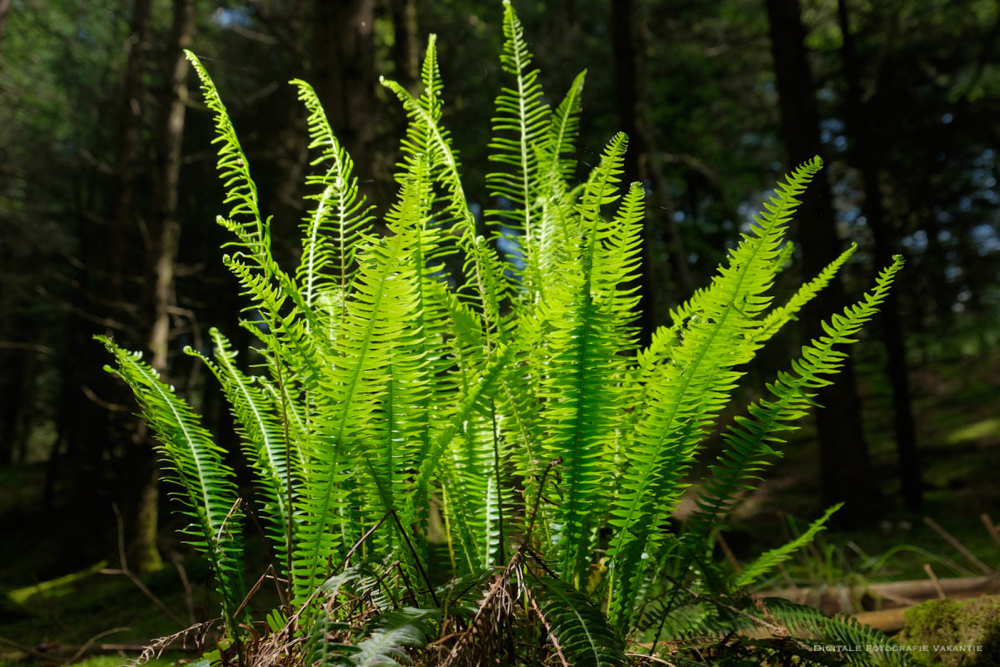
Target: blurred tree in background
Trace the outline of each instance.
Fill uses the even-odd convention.
[[[0,0],[0,466],[31,465],[43,470],[43,502],[30,510],[59,525],[77,547],[46,562],[52,571],[106,552],[113,529],[112,502],[124,507],[135,568],[157,568],[155,466],[145,431],[120,387],[101,371],[106,358],[90,336],[106,332],[128,347],[146,349],[152,363],[194,403],[218,434],[232,429],[217,389],[180,350],[186,344],[205,349],[205,326],[218,324],[250,363],[247,334],[237,326],[236,290],[219,262],[224,235],[214,222],[221,191],[214,174],[210,121],[191,85],[180,49],[192,48],[211,68],[254,164],[280,261],[294,262],[308,164],[304,116],[287,81],[299,77],[312,82],[356,163],[363,190],[376,203],[388,202],[403,114],[377,83],[381,73],[416,87],[418,62],[428,33],[437,32],[450,119],[476,213],[491,206],[483,180],[492,96],[498,84],[499,4],[467,0],[245,0]],[[564,90],[578,71],[588,67],[581,161],[594,164],[606,138],[621,127],[633,138],[627,177],[645,183],[651,202],[645,233],[648,276],[641,287],[647,336],[692,289],[702,286],[776,176],[818,151],[830,165],[827,188],[812,188],[796,229],[798,266],[811,275],[846,243],[858,242],[860,259],[827,298],[837,301],[899,251],[908,256],[906,273],[863,355],[877,359],[823,398],[815,476],[824,490],[816,503],[848,500],[847,521],[875,517],[871,503],[919,511],[923,492],[909,382],[912,371],[964,355],[996,356],[1000,299],[997,166],[1000,125],[1000,5],[987,0],[548,0],[516,2],[550,91]],[[876,478],[868,458],[858,396],[875,372],[891,389],[901,486]],[[808,316],[798,339],[787,335],[774,344],[792,347],[817,330]],[[760,369],[754,368],[746,391],[755,392]]]

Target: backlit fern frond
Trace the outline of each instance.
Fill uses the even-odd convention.
[[[633,267],[633,256],[639,249],[634,229],[641,219],[641,190],[633,189],[622,205],[619,215],[610,222],[601,217],[601,208],[619,198],[617,188],[627,141],[622,133],[611,139],[578,208],[576,222],[581,230],[581,243],[576,260],[562,268],[561,283],[554,286],[538,312],[546,327],[546,373],[542,388],[546,458],[563,457],[561,501],[555,509],[553,521],[559,525],[560,572],[567,580],[580,582],[589,566],[592,523],[604,501],[606,468],[604,457],[621,416],[621,374],[625,358],[618,353],[631,347],[631,298],[619,281]]]
[[[313,304],[319,291],[327,284],[342,294],[346,294],[356,269],[354,255],[361,239],[362,230],[372,221],[364,197],[359,195],[357,178],[353,173],[353,162],[345,149],[333,134],[324,110],[312,87],[306,82],[296,79],[291,82],[297,87],[299,100],[307,107],[310,141],[309,150],[318,150],[319,154],[310,164],[314,166],[326,165],[326,172],[307,176],[306,185],[319,188],[319,192],[306,196],[317,204],[303,220],[303,253],[296,275],[307,306]]]
[[[544,159],[548,172],[539,179],[544,186],[557,186],[561,183],[564,188],[572,181],[576,167],[576,160],[572,157],[579,132],[579,118],[582,108],[582,96],[587,70],[583,70],[575,78],[565,96],[552,115],[548,129],[544,146]],[[558,179],[553,178],[553,174],[558,175]]]
[[[247,224],[253,224],[247,239],[262,241],[264,236],[263,222],[258,203],[257,187],[250,175],[249,164],[240,144],[228,113],[211,78],[197,57],[190,51],[185,51],[186,56],[201,81],[205,102],[214,115],[216,130],[216,137],[212,144],[221,144],[219,151],[218,170],[226,191],[224,203],[233,205],[227,217],[234,220],[239,216],[248,214],[252,219],[249,223],[242,223],[245,229]]]
[[[527,293],[538,292],[537,253],[538,201],[543,194],[545,175],[540,174],[540,148],[546,141],[551,119],[550,109],[544,102],[538,69],[530,69],[532,56],[524,40],[523,27],[509,0],[504,0],[503,28],[505,39],[501,56],[501,69],[514,78],[514,87],[502,89],[495,102],[489,160],[501,169],[487,174],[486,180],[491,196],[500,198],[498,209],[491,211],[501,226],[499,233],[510,243],[518,245],[527,265],[520,272]]]
[[[902,258],[897,256],[893,264],[882,270],[877,279],[875,287],[856,304],[845,308],[842,315],[834,314],[829,322],[822,323],[826,334],[803,348],[801,357],[791,363],[792,372],[779,372],[776,380],[767,386],[775,400],[762,399],[748,407],[749,416],[740,416],[723,437],[727,447],[711,468],[711,474],[697,500],[697,508],[687,523],[693,544],[699,543],[738,500],[738,494],[750,486],[771,457],[778,453],[771,447],[785,442],[777,433],[797,428],[791,422],[805,415],[814,402],[816,390],[831,383],[827,377],[837,372],[848,354],[834,347],[857,342],[853,337],[877,312],[878,307],[884,300],[895,276],[902,266]]]
[[[453,223],[466,258],[464,267],[468,281],[466,297],[481,305],[481,316],[486,324],[487,346],[491,351],[493,347],[492,337],[500,325],[500,304],[506,296],[508,287],[504,272],[495,250],[478,235],[476,221],[471,211],[460,176],[458,159],[452,144],[449,132],[440,125],[441,106],[439,96],[441,85],[437,68],[435,39],[429,41],[424,67],[425,91],[419,99],[415,99],[406,89],[394,81],[382,80],[382,84],[395,94],[402,103],[409,119],[407,135],[402,148],[407,161],[427,159],[432,180],[444,189],[442,217]]]
[[[650,368],[643,402],[633,408],[642,412],[627,450],[629,464],[624,474],[623,489],[612,512],[613,535],[608,554],[613,570],[613,585],[610,589],[609,614],[613,624],[622,629],[630,623],[629,602],[643,579],[651,559],[644,559],[642,554],[655,551],[649,540],[655,539],[661,518],[674,508],[684,487],[679,482],[697,451],[697,447],[726,402],[742,372],[734,369],[750,360],[757,348],[751,338],[771,300],[767,294],[779,269],[783,233],[800,195],[821,165],[819,158],[801,165],[778,188],[765,209],[708,288],[700,292],[674,316],[676,324],[688,320],[687,326],[664,333],[657,344],[661,352],[670,351],[669,363],[658,363],[656,356],[643,362]]]
[[[755,337],[758,342],[764,343],[776,334],[789,320],[796,319],[796,314],[822,290],[826,287],[837,274],[840,269],[855,252],[857,248],[857,244],[853,244],[826,267],[815,277],[800,287],[787,303],[774,309],[768,313]]]
[[[243,599],[241,516],[233,470],[223,463],[225,451],[214,442],[186,401],[176,396],[174,390],[159,379],[157,372],[141,360],[141,354],[126,352],[107,337],[97,336],[115,358],[117,368],[108,370],[115,373],[129,385],[159,443],[156,447],[164,461],[163,470],[180,489],[173,494],[193,523],[182,531],[191,538],[190,542],[209,562],[218,581],[228,630],[233,634],[240,619],[235,614]]]
[[[296,483],[292,477],[295,465],[300,459],[296,444],[292,442],[283,428],[287,415],[280,398],[277,404],[272,402],[270,394],[238,369],[235,362],[236,354],[225,337],[213,327],[209,332],[215,345],[215,362],[189,347],[184,351],[202,359],[218,380],[230,406],[242,444],[245,457],[257,474],[257,495],[260,507],[260,515],[271,530],[270,536],[276,548],[278,568],[286,568],[286,559],[292,547],[291,510],[288,497]]]
[[[360,267],[342,328],[344,335],[338,342],[336,356],[328,361],[332,369],[321,379],[323,392],[337,400],[323,415],[318,416],[322,423],[316,445],[309,454],[302,487],[301,502],[296,514],[300,518],[296,581],[298,599],[308,595],[324,578],[328,559],[338,559],[344,546],[332,528],[343,523],[337,519],[345,508],[385,494],[384,480],[370,473],[375,469],[365,442],[372,437],[376,414],[386,393],[395,335],[414,317],[414,278],[403,260],[412,245],[412,236],[397,234],[384,240],[372,239],[360,257]],[[362,519],[369,528],[381,517],[376,507],[367,504]],[[366,479],[370,485],[366,494],[350,496],[353,488],[356,492]],[[350,529],[358,539],[363,532],[358,525]]]

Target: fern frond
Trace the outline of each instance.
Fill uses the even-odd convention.
[[[547,104],[542,101],[543,94],[537,69],[530,69],[532,56],[524,40],[523,27],[509,0],[504,0],[503,30],[505,39],[501,56],[501,69],[515,79],[516,89],[503,88],[496,100],[493,121],[493,138],[489,145],[492,150],[488,160],[504,166],[507,170],[488,173],[486,179],[491,196],[506,198],[512,208],[491,211],[505,226],[522,232],[518,240],[528,258],[534,256],[535,232],[536,224],[534,218],[540,186],[538,155],[534,148],[545,142],[550,123],[551,113]],[[530,267],[527,273],[529,280],[537,280]]]
[[[778,598],[765,598],[762,602],[771,615],[786,626],[797,637],[808,638],[810,642],[832,647],[865,647],[865,651],[833,651],[832,654],[844,664],[866,667],[881,665],[888,667],[916,667],[919,663],[906,652],[898,650],[898,645],[883,633],[859,622],[851,617],[827,617],[817,609]]]
[[[177,396],[172,388],[161,381],[156,371],[141,360],[141,354],[127,352],[105,336],[96,336],[115,358],[117,368],[107,370],[116,374],[130,386],[159,443],[156,447],[164,463],[163,469],[181,490],[174,494],[193,523],[182,531],[192,539],[189,543],[207,558],[219,582],[225,619],[232,634],[240,621],[235,614],[243,599],[241,536],[242,528],[234,472],[222,462],[226,452],[214,442],[186,401]]]
[[[770,457],[778,454],[771,446],[785,442],[777,433],[797,428],[789,423],[805,415],[813,404],[816,389],[830,384],[831,380],[824,378],[837,372],[847,354],[834,346],[851,344],[864,323],[872,318],[885,298],[896,274],[904,264],[902,258],[897,255],[893,263],[881,271],[872,290],[866,293],[860,301],[823,323],[825,335],[803,347],[801,357],[791,363],[792,373],[779,372],[776,380],[767,387],[776,400],[762,399],[748,407],[749,417],[740,416],[723,437],[727,447],[711,468],[712,473],[697,501],[698,507],[687,523],[693,543],[700,541],[737,500],[737,495],[756,479]]]
[[[457,155],[453,148],[449,132],[439,124],[441,109],[439,95],[441,87],[436,58],[435,40],[431,39],[428,46],[424,69],[426,90],[418,101],[404,87],[393,81],[382,79],[382,84],[395,94],[403,105],[409,119],[407,135],[402,147],[407,160],[427,159],[432,180],[445,189],[443,217],[453,220],[459,235],[459,243],[466,256],[465,271],[470,278],[471,298],[482,305],[482,316],[486,324],[487,346],[491,352],[493,331],[500,326],[500,304],[506,296],[508,288],[503,269],[494,249],[477,234],[475,218],[470,209],[460,175]]]
[[[604,615],[581,593],[562,581],[546,577],[538,578],[531,577],[531,590],[536,601],[536,610],[545,625],[550,640],[563,657],[565,662],[576,667],[622,667],[628,663],[621,643],[608,626]]]
[[[302,486],[301,503],[297,513],[300,518],[296,581],[298,597],[308,596],[323,577],[327,560],[336,556],[342,544],[331,527],[343,523],[336,520],[345,507],[357,504],[362,498],[349,502],[350,489],[362,483],[351,473],[377,471],[377,466],[368,458],[374,455],[363,444],[372,434],[374,415],[388,389],[385,382],[392,359],[393,337],[412,320],[414,312],[414,281],[403,260],[412,244],[412,236],[398,234],[382,241],[373,240],[363,252],[353,294],[347,308],[348,317],[343,324],[344,337],[338,342],[337,357],[328,361],[333,368],[321,381],[325,395],[337,397],[337,403],[318,417],[322,422],[317,445],[310,454]],[[365,512],[371,526],[383,515],[370,503]],[[376,477],[371,480],[370,492],[385,493],[379,486],[385,481]]]
[[[656,529],[663,516],[673,508],[683,490],[680,480],[694,456],[698,445],[727,400],[741,373],[734,368],[749,361],[758,347],[752,340],[759,318],[771,303],[767,294],[779,269],[780,247],[789,218],[799,203],[797,199],[823,163],[817,158],[798,167],[781,183],[754,225],[707,288],[697,293],[689,302],[673,313],[675,327],[654,341],[657,346],[639,361],[647,365],[644,405],[633,404],[642,412],[627,450],[629,461],[622,484],[623,488],[612,513],[613,537],[607,554],[612,565],[609,612],[612,623],[622,630],[630,623],[628,606],[652,559],[644,559],[642,554],[655,550]],[[667,349],[672,354],[668,363],[659,363]],[[686,329],[678,326],[688,319]]]
[[[636,190],[622,207],[623,215],[610,222],[601,217],[601,207],[618,199],[617,190],[627,139],[620,133],[609,142],[601,161],[589,183],[575,222],[582,229],[579,256],[561,271],[562,283],[553,286],[547,301],[539,305],[539,316],[546,324],[547,377],[542,380],[542,418],[546,430],[545,453],[548,460],[563,456],[561,498],[552,520],[561,526],[557,544],[560,552],[559,573],[568,579],[580,582],[589,566],[592,522],[605,499],[603,485],[606,472],[603,456],[620,419],[621,387],[617,379],[625,358],[619,352],[630,347],[629,325],[633,316],[627,309],[610,260],[624,252],[613,244],[623,220],[634,227],[634,207],[642,193]]]
[[[359,651],[351,656],[352,663],[358,667],[394,667],[398,665],[411,663],[407,648],[423,646],[432,632],[430,621],[439,614],[434,610],[427,610],[409,608],[383,614],[370,636],[358,643]]]
[[[582,96],[587,70],[583,70],[575,78],[565,96],[553,114],[547,132],[544,152],[547,165],[550,171],[558,175],[558,180],[548,176],[543,180],[547,184],[551,182],[557,186],[560,179],[565,186],[571,183],[576,166],[576,160],[572,158],[579,132],[579,118],[582,108]]]
[[[844,503],[840,503],[829,508],[824,515],[811,524],[807,530],[793,540],[782,546],[768,551],[763,554],[737,574],[733,581],[733,586],[739,588],[753,584],[775,567],[791,558],[793,554],[808,544],[812,542],[816,534],[825,529],[825,525],[829,519]]]
[[[317,204],[303,220],[303,246],[302,259],[296,273],[306,304],[312,305],[325,282],[329,282],[342,294],[346,294],[355,272],[354,252],[360,244],[362,231],[372,220],[363,196],[359,195],[357,178],[353,173],[353,162],[346,150],[333,134],[324,110],[313,88],[306,82],[297,79],[290,82],[298,88],[298,97],[308,110],[309,150],[319,150],[319,156],[310,163],[314,165],[329,164],[325,173],[307,176],[306,185],[320,188],[320,193],[306,196]]]
[[[189,347],[185,349],[186,353],[200,358],[218,379],[229,404],[242,442],[244,455],[257,474],[257,492],[261,516],[272,529],[269,535],[276,549],[278,567],[282,568],[292,547],[288,540],[292,537],[290,522],[289,490],[296,486],[290,466],[299,460],[298,452],[292,453],[295,446],[286,436],[282,428],[283,417],[270,400],[269,394],[236,367],[235,360],[236,354],[231,348],[228,340],[216,329],[212,328],[209,333],[215,345],[215,362]]]
[[[240,144],[228,113],[211,78],[198,58],[190,50],[185,50],[185,54],[200,80],[206,104],[213,113],[216,127],[216,138],[212,141],[221,145],[219,149],[218,171],[226,189],[224,203],[233,205],[227,218],[235,220],[239,215],[249,215],[251,218],[253,238],[258,241],[262,240],[265,233],[258,203],[257,187],[250,175],[248,162]],[[246,229],[246,224],[238,223]]]
[[[758,342],[765,342],[775,335],[787,322],[796,318],[796,314],[822,290],[826,287],[837,274],[842,266],[847,262],[857,249],[858,244],[854,243],[837,258],[827,266],[815,277],[800,287],[787,303],[780,307],[774,309],[768,313],[755,337]]]

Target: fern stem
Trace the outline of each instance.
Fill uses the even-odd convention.
[[[435,606],[440,607],[440,603],[434,591],[433,587],[427,574],[414,547],[402,525],[395,510],[390,510],[389,514],[391,514],[401,535],[409,548],[412,554],[418,570],[424,580]]]
[[[278,347],[275,346],[275,365],[278,377],[279,392],[281,400],[282,419],[285,455],[286,473],[286,487],[288,514],[286,522],[286,548],[287,588],[289,597],[293,596],[293,574],[292,570],[293,558],[292,531],[292,515],[291,511],[293,506],[291,448],[285,388],[281,361],[279,357]]]
[[[504,544],[504,522],[503,499],[503,487],[501,483],[500,461],[499,450],[499,436],[498,425],[496,417],[496,408],[495,399],[491,397],[491,411],[493,444],[494,466],[494,471],[496,479],[497,491],[498,525],[498,563],[506,562]]]

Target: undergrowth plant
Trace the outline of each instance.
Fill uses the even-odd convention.
[[[509,79],[496,101],[487,185],[498,206],[477,221],[465,194],[458,155],[442,122],[443,90],[432,35],[422,69],[423,93],[417,98],[393,81],[383,81],[409,115],[393,206],[380,213],[360,195],[351,159],[335,136],[312,87],[293,80],[307,111],[312,163],[300,265],[291,271],[272,256],[270,219],[263,213],[247,158],[217,90],[196,56],[189,53],[216,125],[220,172],[230,211],[217,222],[231,233],[223,260],[242,286],[246,317],[240,323],[256,341],[245,373],[225,335],[212,329],[213,351],[187,348],[212,370],[228,400],[246,459],[254,473],[253,503],[243,503],[224,453],[189,406],[136,354],[102,338],[157,436],[161,455],[190,524],[189,541],[212,564],[227,637],[215,657],[226,662],[382,665],[395,663],[621,665],[668,652],[674,664],[795,658],[802,664],[907,664],[907,657],[888,651],[839,654],[812,650],[816,644],[888,646],[888,639],[872,630],[779,600],[758,601],[745,593],[822,529],[834,507],[792,542],[733,572],[713,555],[713,536],[743,492],[752,488],[820,387],[837,371],[861,326],[875,314],[903,261],[881,270],[872,289],[824,325],[825,335],[808,343],[724,435],[724,448],[701,483],[695,511],[678,532],[668,522],[691,481],[688,474],[751,358],[826,284],[854,251],[853,247],[781,305],[769,293],[792,252],[784,233],[800,197],[822,164],[818,157],[793,169],[707,285],[674,309],[646,348],[638,345],[637,298],[645,193],[641,183],[621,183],[628,138],[618,133],[608,141],[598,165],[580,182],[574,153],[585,73],[579,74],[558,106],[548,106],[514,9],[504,2],[502,69]],[[284,603],[260,619],[249,614],[241,539],[247,514],[263,527]],[[428,525],[436,513],[443,519],[445,543],[430,543]]]

